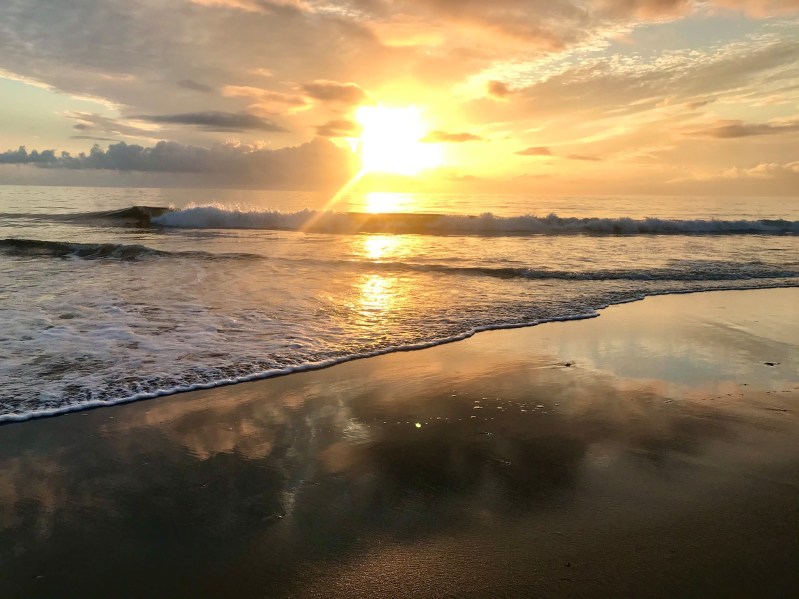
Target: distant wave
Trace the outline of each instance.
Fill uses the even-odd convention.
[[[173,208],[163,207],[139,206],[131,206],[127,208],[113,210],[73,213],[45,213],[41,212],[31,213],[0,213],[0,218],[11,219],[22,219],[38,221],[48,221],[65,222],[77,224],[83,223],[98,224],[109,226],[140,227],[149,227],[152,219],[165,213],[170,212]]]
[[[214,259],[261,258],[254,254],[218,254],[199,251],[175,252],[159,250],[142,245],[134,244],[90,243],[80,243],[42,240],[9,238],[0,240],[0,253],[8,255],[24,257],[44,257],[61,258],[72,257],[90,260],[95,259],[113,259],[123,261],[133,261],[151,257],[183,257],[205,259]]]
[[[320,269],[343,266],[364,271],[387,273],[434,273],[448,275],[483,276],[504,279],[598,281],[622,280],[639,281],[718,281],[793,278],[799,277],[799,270],[768,265],[761,262],[742,263],[718,261],[688,260],[675,261],[673,266],[660,268],[638,269],[621,268],[615,269],[567,270],[526,267],[460,266],[435,263],[421,263],[398,261],[353,260],[347,261],[304,260],[305,264],[314,262]],[[107,259],[123,261],[136,261],[154,257],[208,260],[276,260],[269,256],[253,253],[217,253],[198,251],[165,251],[138,244],[84,243],[11,238],[0,240],[0,254],[30,258],[76,258],[88,260]]]
[[[443,264],[420,264],[401,262],[366,262],[360,263],[363,269],[402,272],[430,272],[446,274],[484,276],[506,279],[597,281],[619,280],[642,281],[717,281],[763,279],[795,278],[799,276],[799,270],[776,267],[756,262],[740,263],[708,261],[680,261],[671,267],[640,269],[603,269],[570,271],[538,268],[510,267],[451,266]]]
[[[284,212],[273,210],[250,210],[232,209],[220,206],[200,206],[165,212],[151,217],[152,224],[167,227],[191,228],[300,230],[319,232],[344,233],[366,232],[380,233],[460,234],[491,235],[558,234],[709,234],[799,234],[799,222],[779,219],[747,220],[674,220],[654,218],[635,219],[623,217],[616,218],[562,217],[552,214],[544,217],[534,216],[502,217],[487,213],[479,216],[406,213],[387,213],[379,214],[304,210],[296,212]]]

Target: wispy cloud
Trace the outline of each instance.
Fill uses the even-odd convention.
[[[159,115],[138,115],[131,118],[154,123],[197,127],[207,131],[228,132],[238,132],[250,130],[278,132],[286,132],[285,128],[270,120],[249,113],[233,113],[218,111],[205,111],[201,112]]]
[[[73,125],[73,129],[83,132],[97,132],[109,134],[122,135],[134,137],[152,138],[157,128],[156,126],[124,119],[116,119],[95,113],[91,113],[76,111],[71,111],[66,113],[66,117],[78,121]]]
[[[190,79],[182,79],[177,82],[177,86],[184,89],[206,93],[211,93],[214,91],[214,87]]]
[[[515,154],[523,156],[551,156],[552,154],[550,148],[542,146],[537,146],[533,147],[529,147],[525,149],[515,152]]]
[[[361,126],[357,123],[348,119],[334,119],[316,127],[317,135],[325,137],[333,137],[354,138],[361,134]]]
[[[757,136],[786,134],[799,132],[799,120],[765,123],[746,123],[736,120],[725,120],[700,128],[689,131],[689,135],[697,137],[707,137],[723,139],[727,139]]]
[[[438,130],[436,130],[431,132],[419,141],[426,143],[461,143],[473,141],[481,141],[485,138],[475,134],[467,132],[449,132]]]
[[[587,155],[573,154],[569,154],[564,157],[572,160],[585,161],[598,162],[603,159],[597,156]]]
[[[336,102],[346,104],[357,104],[363,101],[367,96],[365,92],[361,87],[354,83],[342,83],[334,81],[324,80],[317,80],[312,82],[303,84],[301,87],[305,94],[312,98],[326,102]]]

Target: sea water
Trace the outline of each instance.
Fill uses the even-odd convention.
[[[595,316],[600,308],[654,294],[791,286],[799,286],[799,198],[546,197],[505,195],[352,193],[333,201],[326,194],[267,191],[26,187],[0,186],[0,421],[10,421],[266,377],[396,350],[417,348],[463,338],[481,330]]]

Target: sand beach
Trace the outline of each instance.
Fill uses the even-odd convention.
[[[0,528],[2,532],[0,594],[5,597],[670,597],[795,596],[799,591],[799,370],[799,293],[795,288],[653,297],[604,310],[599,318],[484,333],[454,344],[354,361],[323,370],[0,426]]]

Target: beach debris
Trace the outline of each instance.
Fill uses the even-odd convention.
[[[764,365],[772,367],[780,365],[782,363],[776,362],[764,362]]]

